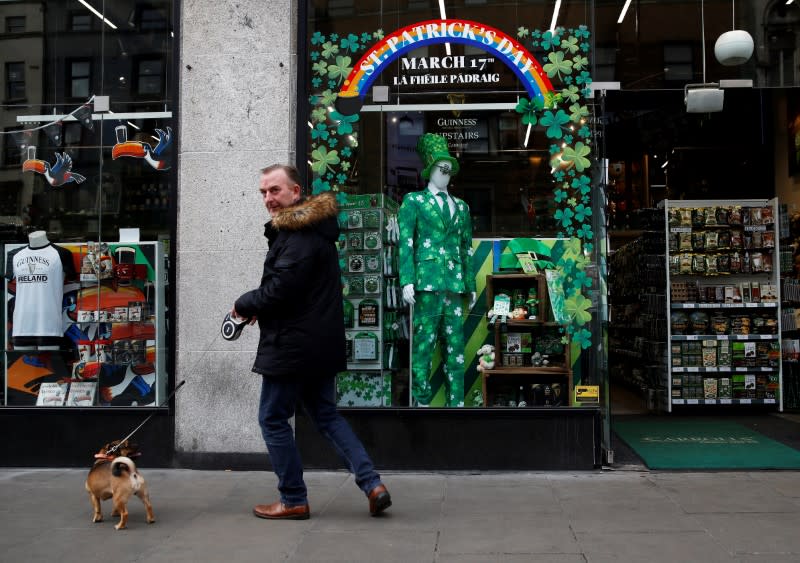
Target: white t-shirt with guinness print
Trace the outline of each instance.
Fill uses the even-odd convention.
[[[71,252],[64,248],[51,244],[40,248],[22,247],[9,253],[6,268],[6,278],[16,280],[16,287],[13,320],[13,336],[62,336],[64,332],[63,311],[63,296],[64,280],[75,278],[75,269]]]

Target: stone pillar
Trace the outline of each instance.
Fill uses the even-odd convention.
[[[176,449],[179,458],[218,454],[266,452],[256,421],[260,377],[250,371],[258,341],[257,327],[246,327],[240,340],[230,343],[218,336],[221,321],[239,295],[258,286],[267,245],[262,233],[266,214],[258,190],[259,169],[273,163],[295,163],[297,5],[289,0],[239,0],[235,3],[184,0],[181,7],[179,81],[180,85],[178,179],[177,269],[176,306],[177,315],[176,380],[186,379],[187,384],[176,397]]]

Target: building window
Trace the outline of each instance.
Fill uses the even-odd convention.
[[[25,66],[24,62],[8,62],[6,65],[6,95],[7,99],[12,100],[24,99],[26,94],[25,89]]]
[[[2,166],[12,166],[22,164],[21,151],[12,137],[11,133],[21,129],[21,127],[15,127],[13,128],[7,128],[3,131],[6,133],[1,139],[3,143],[2,152]]]
[[[70,31],[91,31],[91,22],[92,24],[91,14],[85,13],[74,13],[70,15]]]
[[[9,16],[5,18],[6,26],[6,33],[21,33],[25,31],[26,20],[25,16]]]
[[[69,77],[68,81],[69,87],[69,96],[76,98],[89,98],[91,78],[91,62],[87,60],[73,60],[68,62],[68,67]]]
[[[160,58],[144,59],[139,60],[136,70],[137,89],[136,90],[138,95],[159,95],[162,93],[163,81],[163,60]]]

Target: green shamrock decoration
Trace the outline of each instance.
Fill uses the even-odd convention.
[[[572,236],[563,255],[555,264],[558,279],[569,292],[565,301],[570,319],[563,336],[582,349],[591,346],[592,334],[585,326],[591,321],[591,301],[582,294],[592,288],[593,280],[584,270],[589,261],[584,253],[594,250],[591,205],[592,189],[591,172],[593,145],[592,130],[588,124],[591,113],[587,101],[592,81],[589,72],[590,31],[585,27],[541,31],[520,25],[516,31],[518,39],[545,51],[542,69],[553,84],[555,91],[543,91],[541,97],[519,99],[515,108],[523,125],[527,126],[532,136],[537,128],[543,129],[546,137],[555,141],[550,147],[553,184],[554,218],[561,229],[560,235]],[[310,84],[312,83],[310,121],[311,169],[314,175],[312,186],[315,193],[333,190],[340,204],[347,202],[347,195],[339,188],[354,168],[358,138],[359,114],[345,116],[334,109],[338,95],[337,91],[352,70],[353,63],[385,36],[383,28],[370,32],[350,32],[326,35],[316,31],[311,37],[312,53]],[[352,391],[368,395],[361,382],[354,382]]]

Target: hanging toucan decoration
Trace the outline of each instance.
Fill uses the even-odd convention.
[[[153,169],[162,171],[169,170],[171,166],[171,154],[170,150],[172,145],[172,129],[167,125],[166,130],[156,129],[155,131],[158,136],[158,144],[153,148],[149,143],[138,141],[126,141],[115,144],[112,150],[112,158],[115,160],[122,157],[126,157],[144,159]]]
[[[56,160],[55,164],[33,158],[25,160],[22,166],[23,172],[30,171],[43,175],[49,184],[54,187],[58,187],[71,182],[78,183],[84,182],[86,178],[82,175],[72,171],[72,158],[66,153],[55,153]]]

